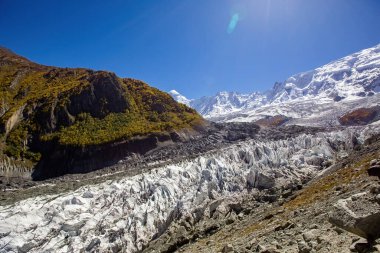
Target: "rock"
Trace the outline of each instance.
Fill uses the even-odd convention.
[[[82,205],[84,204],[80,201],[81,200],[75,197],[73,197],[73,198],[65,200],[64,202],[63,200],[62,206],[71,205]]]
[[[380,194],[377,194],[375,198],[376,201],[379,205],[380,203]]]
[[[224,200],[216,200],[214,201],[209,205],[209,209],[210,217],[213,217],[214,214],[220,205],[223,201]]]
[[[86,248],[86,251],[91,251],[94,247],[98,247],[96,246],[100,245],[101,242],[99,238],[94,238]]]
[[[248,188],[257,188],[262,190],[263,189],[269,189],[275,186],[275,180],[273,177],[269,176],[257,171],[250,171],[247,176],[246,181],[247,179],[247,184]]]
[[[236,214],[239,214],[243,209],[242,205],[240,204],[242,203],[231,203],[227,206],[229,206],[230,210],[234,211]]]
[[[228,218],[225,223],[227,224],[225,225],[229,225],[235,222],[235,219],[233,218]]]
[[[370,161],[370,166],[372,166],[376,165],[379,161],[376,159],[374,159]]]
[[[234,249],[232,245],[230,244],[226,245],[225,245],[222,250],[222,253],[225,253],[234,252]]]
[[[81,234],[81,229],[85,223],[86,222],[82,222],[84,221],[74,224],[64,224],[61,226],[61,230],[66,232],[69,233],[70,236],[77,236]]]
[[[262,246],[264,245],[258,244],[255,249],[256,252],[262,252],[266,250],[266,247]]]
[[[282,197],[286,199],[286,198],[290,197],[293,193],[293,191],[291,190],[287,190],[282,193]]]
[[[261,196],[260,200],[264,202],[267,202],[272,203],[276,201],[279,197],[278,195],[274,194],[269,194]]]
[[[380,192],[380,187],[377,185],[375,185],[370,188],[370,193],[375,194],[379,194]]]
[[[370,240],[374,240],[380,237],[380,206],[376,202],[370,201],[370,194],[366,192],[362,193],[356,194],[346,199],[341,199],[334,205],[334,209],[329,215],[329,221],[333,224],[343,229],[360,236],[366,238]]]
[[[380,252],[380,244],[376,244],[378,245],[374,245],[373,248],[375,250],[378,252]]]
[[[260,251],[260,253],[281,253],[276,249],[272,248],[268,248],[268,249],[263,250],[265,251]]]
[[[118,239],[124,235],[124,230],[122,229],[120,229],[116,231],[112,230],[111,229],[108,233],[109,238],[109,242],[112,243],[116,241]]]
[[[209,240],[206,242],[206,246],[207,244],[208,246],[214,243],[214,240]]]
[[[111,249],[113,253],[123,252],[122,251],[122,246],[121,246],[117,244],[112,246],[111,245]]]
[[[339,236],[341,234],[345,231],[341,229],[342,228],[336,227],[334,229],[335,233],[336,231]]]
[[[310,229],[317,229],[320,227],[316,224],[312,224],[310,227]]]
[[[375,166],[371,166],[368,170],[368,175],[371,176],[375,176],[380,177],[380,165],[373,165]]]
[[[354,242],[350,247],[350,251],[354,252],[365,253],[363,252],[368,252],[370,251],[372,247],[371,245],[366,239],[362,238]]]
[[[276,227],[275,227],[274,231],[280,231],[282,230],[294,228],[295,224],[290,222],[291,221],[287,221],[287,222]]]
[[[299,253],[310,253],[312,249],[306,242],[302,241],[300,242],[298,242],[298,249]]]
[[[38,246],[37,244],[36,246],[33,242],[29,242],[25,244],[21,247],[18,247],[18,252],[21,253],[26,253],[33,249],[34,248]]]
[[[303,237],[306,243],[307,242],[315,241],[320,233],[320,231],[316,229],[312,229],[312,230],[307,231],[302,234]]]
[[[258,173],[257,188],[260,189],[269,189],[274,187],[275,185],[275,179],[272,177],[265,175],[261,173]]]
[[[83,193],[82,197],[85,198],[93,198],[93,194],[91,192],[87,191]]]

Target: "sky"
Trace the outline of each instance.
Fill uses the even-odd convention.
[[[65,67],[81,67],[112,71],[122,77],[130,77],[142,80],[153,86],[165,91],[174,89],[190,98],[212,95],[219,91],[251,92],[269,90],[276,81],[282,81],[294,74],[312,69],[344,56],[380,43],[380,0],[374,0],[159,0],[90,0],[61,0],[0,0],[0,45],[41,64]]]

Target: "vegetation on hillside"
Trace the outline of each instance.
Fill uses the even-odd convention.
[[[202,122],[202,118],[192,109],[182,104],[177,103],[171,96],[140,81],[132,79],[122,79],[117,77],[112,73],[104,71],[95,71],[84,69],[75,69],[48,67],[33,63],[4,49],[0,48],[0,143],[0,151],[11,157],[36,161],[40,159],[39,151],[32,147],[41,146],[30,144],[55,141],[62,145],[80,146],[97,145],[130,138],[137,135],[145,135],[165,131],[169,131],[192,127]]]

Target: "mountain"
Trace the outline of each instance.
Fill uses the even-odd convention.
[[[6,161],[9,157],[18,167],[27,168],[41,168],[43,176],[54,176],[71,171],[102,167],[113,160],[117,160],[117,145],[121,150],[144,151],[155,146],[155,138],[170,138],[170,133],[189,131],[203,122],[202,118],[192,109],[175,101],[171,96],[138,80],[117,77],[114,73],[80,68],[60,68],[40,65],[32,62],[4,48],[0,48],[0,161]],[[143,139],[144,135],[147,143],[140,142],[137,146],[125,143],[137,138]],[[113,154],[106,152],[102,147],[109,149],[112,145]],[[153,138],[149,143],[148,138]],[[71,154],[70,159],[66,159]]]
[[[211,97],[205,97],[190,100],[179,94],[176,95],[189,102],[187,104],[194,108],[205,117],[215,121],[251,121],[270,116],[275,116],[280,114],[287,117],[298,119],[297,123],[307,124],[309,118],[316,123],[318,117],[329,114],[328,111],[337,110],[341,113],[345,113],[354,108],[361,103],[365,106],[374,106],[378,105],[380,88],[380,44],[374,47],[366,49],[327,64],[314,70],[300,73],[290,77],[283,82],[276,82],[272,89],[262,93],[256,92],[248,94],[241,94],[234,92],[220,92]],[[334,119],[330,118],[326,121],[330,122]]]
[[[186,97],[182,95],[178,92],[176,90],[172,90],[168,92],[177,102],[184,104],[188,106],[190,106],[191,100],[186,98]]]
[[[224,120],[256,122],[206,122],[192,109],[175,101],[170,95],[153,88],[138,80],[120,78],[110,72],[81,69],[66,69],[43,66],[31,62],[8,51],[3,51],[0,60],[2,124],[0,170],[0,252],[130,252],[321,252],[374,252],[374,248],[379,248],[380,228],[380,108],[376,82],[377,68],[369,68],[361,84],[355,76],[355,83],[344,86],[326,77],[324,83],[335,82],[332,86],[320,86],[313,81],[317,74],[300,75],[277,85],[266,93],[241,94],[222,92],[212,99],[199,100],[210,105],[202,108],[229,112]],[[198,100],[188,100],[172,90],[171,95],[194,107]],[[329,120],[340,127],[320,127]],[[22,177],[33,171],[33,178]]]

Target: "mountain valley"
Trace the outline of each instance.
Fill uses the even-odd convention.
[[[175,91],[165,93],[138,80],[118,77],[112,72],[50,67],[34,63],[5,49],[0,50],[1,119],[0,166],[0,252],[223,252],[259,252],[263,253],[296,252],[380,252],[380,246],[380,45],[376,45],[311,71],[293,76],[264,93],[239,94],[232,92],[220,92],[215,96],[192,100]]]

